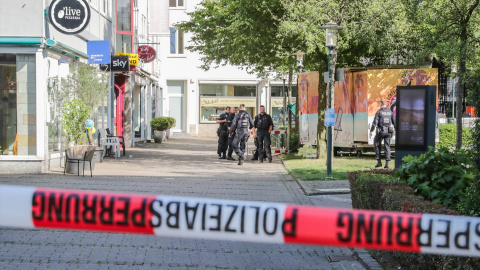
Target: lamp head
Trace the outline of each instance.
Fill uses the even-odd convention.
[[[337,46],[338,32],[338,30],[344,29],[346,27],[340,26],[333,22],[330,22],[325,25],[318,28],[322,29],[326,29],[326,47],[333,48]]]

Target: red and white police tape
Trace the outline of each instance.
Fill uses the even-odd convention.
[[[288,153],[289,150],[285,149],[280,149],[278,150],[272,150],[272,154],[284,153]],[[247,152],[250,154],[254,154],[255,150],[251,150]]]
[[[137,195],[89,191],[68,190],[0,185],[0,226],[26,228],[43,228],[145,234],[161,236],[275,243],[304,244],[389,250],[464,256],[480,256],[480,218],[455,216],[360,210],[314,207],[263,202],[253,202],[153,195]]]
[[[271,134],[287,134],[287,130],[272,130]],[[254,134],[253,133],[253,132],[249,130],[248,133],[250,135]]]

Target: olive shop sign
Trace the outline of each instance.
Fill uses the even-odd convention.
[[[49,18],[50,22],[54,28],[63,33],[71,35],[76,34],[84,30],[88,24],[90,19],[90,9],[89,5],[86,0],[53,0],[49,8]]]

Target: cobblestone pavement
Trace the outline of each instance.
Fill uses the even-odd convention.
[[[354,259],[354,250],[346,248],[272,244],[186,239],[138,235],[49,230],[30,230],[10,228],[0,228],[0,269],[356,269],[375,268],[375,262],[364,264]],[[351,208],[350,194],[306,196],[298,183],[288,176],[280,160],[275,157],[273,163],[262,163],[251,161],[249,156],[243,166],[238,166],[236,162],[216,159],[216,138],[182,137],[174,137],[161,144],[144,143],[128,149],[126,156],[118,159],[107,158],[101,163],[96,163],[93,177],[70,175],[63,176],[63,168],[56,168],[50,174],[34,175],[18,175],[0,174],[0,184],[90,190],[200,197],[226,199],[277,202],[295,204]],[[367,259],[362,262],[370,259],[364,252],[359,252]]]

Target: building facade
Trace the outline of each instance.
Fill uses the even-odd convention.
[[[69,72],[69,64],[76,61],[86,63],[88,58],[87,49],[87,40],[111,40],[113,35],[112,28],[112,1],[100,0],[85,1],[80,5],[89,5],[89,14],[72,9],[58,12],[58,15],[64,18],[78,16],[83,21],[85,15],[89,16],[89,23],[81,26],[83,30],[76,34],[66,34],[64,29],[58,29],[52,25],[48,12],[51,1],[47,0],[27,0],[19,2],[15,1],[1,0],[0,33],[0,85],[1,89],[0,120],[0,170],[7,172],[35,173],[48,171],[50,166],[49,159],[60,157],[61,146],[55,138],[58,138],[58,130],[55,124],[58,119],[59,111],[56,101],[55,93],[60,84],[61,78],[67,76]]]

